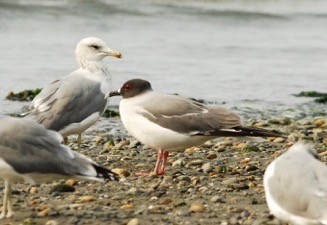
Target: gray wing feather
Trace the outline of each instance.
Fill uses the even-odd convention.
[[[80,122],[97,111],[100,115],[104,110],[107,102],[104,98],[104,94],[100,91],[100,83],[95,82],[82,77],[76,77],[70,76],[64,80],[55,82],[46,87],[36,98],[34,108],[29,115],[31,117],[49,129],[59,131],[72,123],[76,123]]]
[[[177,96],[165,95],[162,97],[158,95],[146,104],[141,103],[145,110],[144,115],[147,118],[151,121],[156,123],[163,127],[170,129],[177,132],[196,135],[198,133],[204,133],[211,132],[215,130],[226,129],[241,125],[241,122],[239,116],[232,112],[224,108],[214,108],[210,109],[199,103],[189,100],[181,98]]]
[[[74,153],[68,148],[61,143],[62,137],[57,133],[53,131],[47,130],[41,125],[28,119],[5,118],[0,120],[1,127],[0,130],[0,157],[14,168],[14,170],[21,174],[30,173],[53,174],[57,174],[67,176],[72,176],[83,175],[85,172],[90,170],[90,166],[92,161],[85,157],[80,157],[78,153]]]

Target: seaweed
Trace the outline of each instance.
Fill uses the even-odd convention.
[[[298,94],[296,94],[293,96],[300,97],[308,97],[317,98],[314,101],[317,103],[323,104],[327,104],[327,93],[323,93],[315,91],[303,91]]]
[[[39,88],[37,88],[33,90],[26,90],[16,93],[15,93],[12,91],[9,92],[6,97],[7,100],[16,101],[32,101],[35,97],[37,95],[43,90]]]

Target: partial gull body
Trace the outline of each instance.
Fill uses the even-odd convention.
[[[109,170],[98,165],[89,158],[77,152],[73,151],[62,143],[63,139],[61,135],[55,131],[47,130],[44,126],[39,124],[32,120],[24,118],[8,118],[0,118],[0,177],[5,180],[3,207],[0,219],[6,217],[8,218],[13,216],[11,196],[11,186],[13,182],[25,181],[32,184],[49,181],[56,179],[69,178],[74,178],[104,182],[104,180],[118,180],[117,175]]]
[[[108,48],[104,41],[98,38],[91,37],[80,40],[76,48],[76,59],[80,68],[59,80],[57,80],[44,87],[42,91],[35,97],[30,107],[31,112],[28,116],[45,126],[46,128],[57,131],[65,137],[74,134],[78,134],[78,148],[80,148],[81,134],[98,120],[106,108],[107,102],[105,95],[110,89],[111,78],[109,71],[103,63],[103,59],[107,56],[112,56],[120,58],[121,54]]]
[[[320,225],[327,224],[327,166],[318,160],[316,154],[311,146],[303,144],[297,143],[290,148],[290,149],[275,160],[267,167],[264,177],[264,186],[266,198],[270,213],[282,221],[297,225]]]
[[[190,147],[200,145],[206,141],[217,137],[228,136],[236,137],[247,136],[267,137],[272,136],[280,136],[270,131],[253,127],[246,127],[242,125],[239,116],[232,112],[224,108],[208,108],[201,104],[175,95],[170,95],[152,91],[151,84],[147,81],[139,79],[134,79],[126,82],[118,91],[109,92],[106,96],[122,95],[123,97],[120,103],[120,115],[123,123],[127,131],[133,136],[146,145],[157,150],[159,152],[157,161],[154,172],[160,174],[164,173],[166,161],[170,151],[180,151]]]

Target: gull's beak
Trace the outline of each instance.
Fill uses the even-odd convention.
[[[106,53],[108,56],[112,56],[117,58],[121,58],[122,56],[120,52],[109,49],[106,51]]]
[[[121,96],[122,95],[120,91],[120,90],[121,89],[109,92],[105,95],[105,99],[109,98],[110,97],[117,96]]]

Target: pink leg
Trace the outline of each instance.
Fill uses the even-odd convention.
[[[160,171],[157,172],[157,174],[161,175],[165,173],[165,168],[167,161],[168,155],[169,157],[169,152],[167,151],[163,151],[163,153],[161,157],[162,157],[162,160],[161,167]]]
[[[154,173],[157,173],[158,174],[159,167],[161,167],[162,161],[161,161],[164,151],[163,152],[160,148],[158,152],[157,160],[154,171]]]

